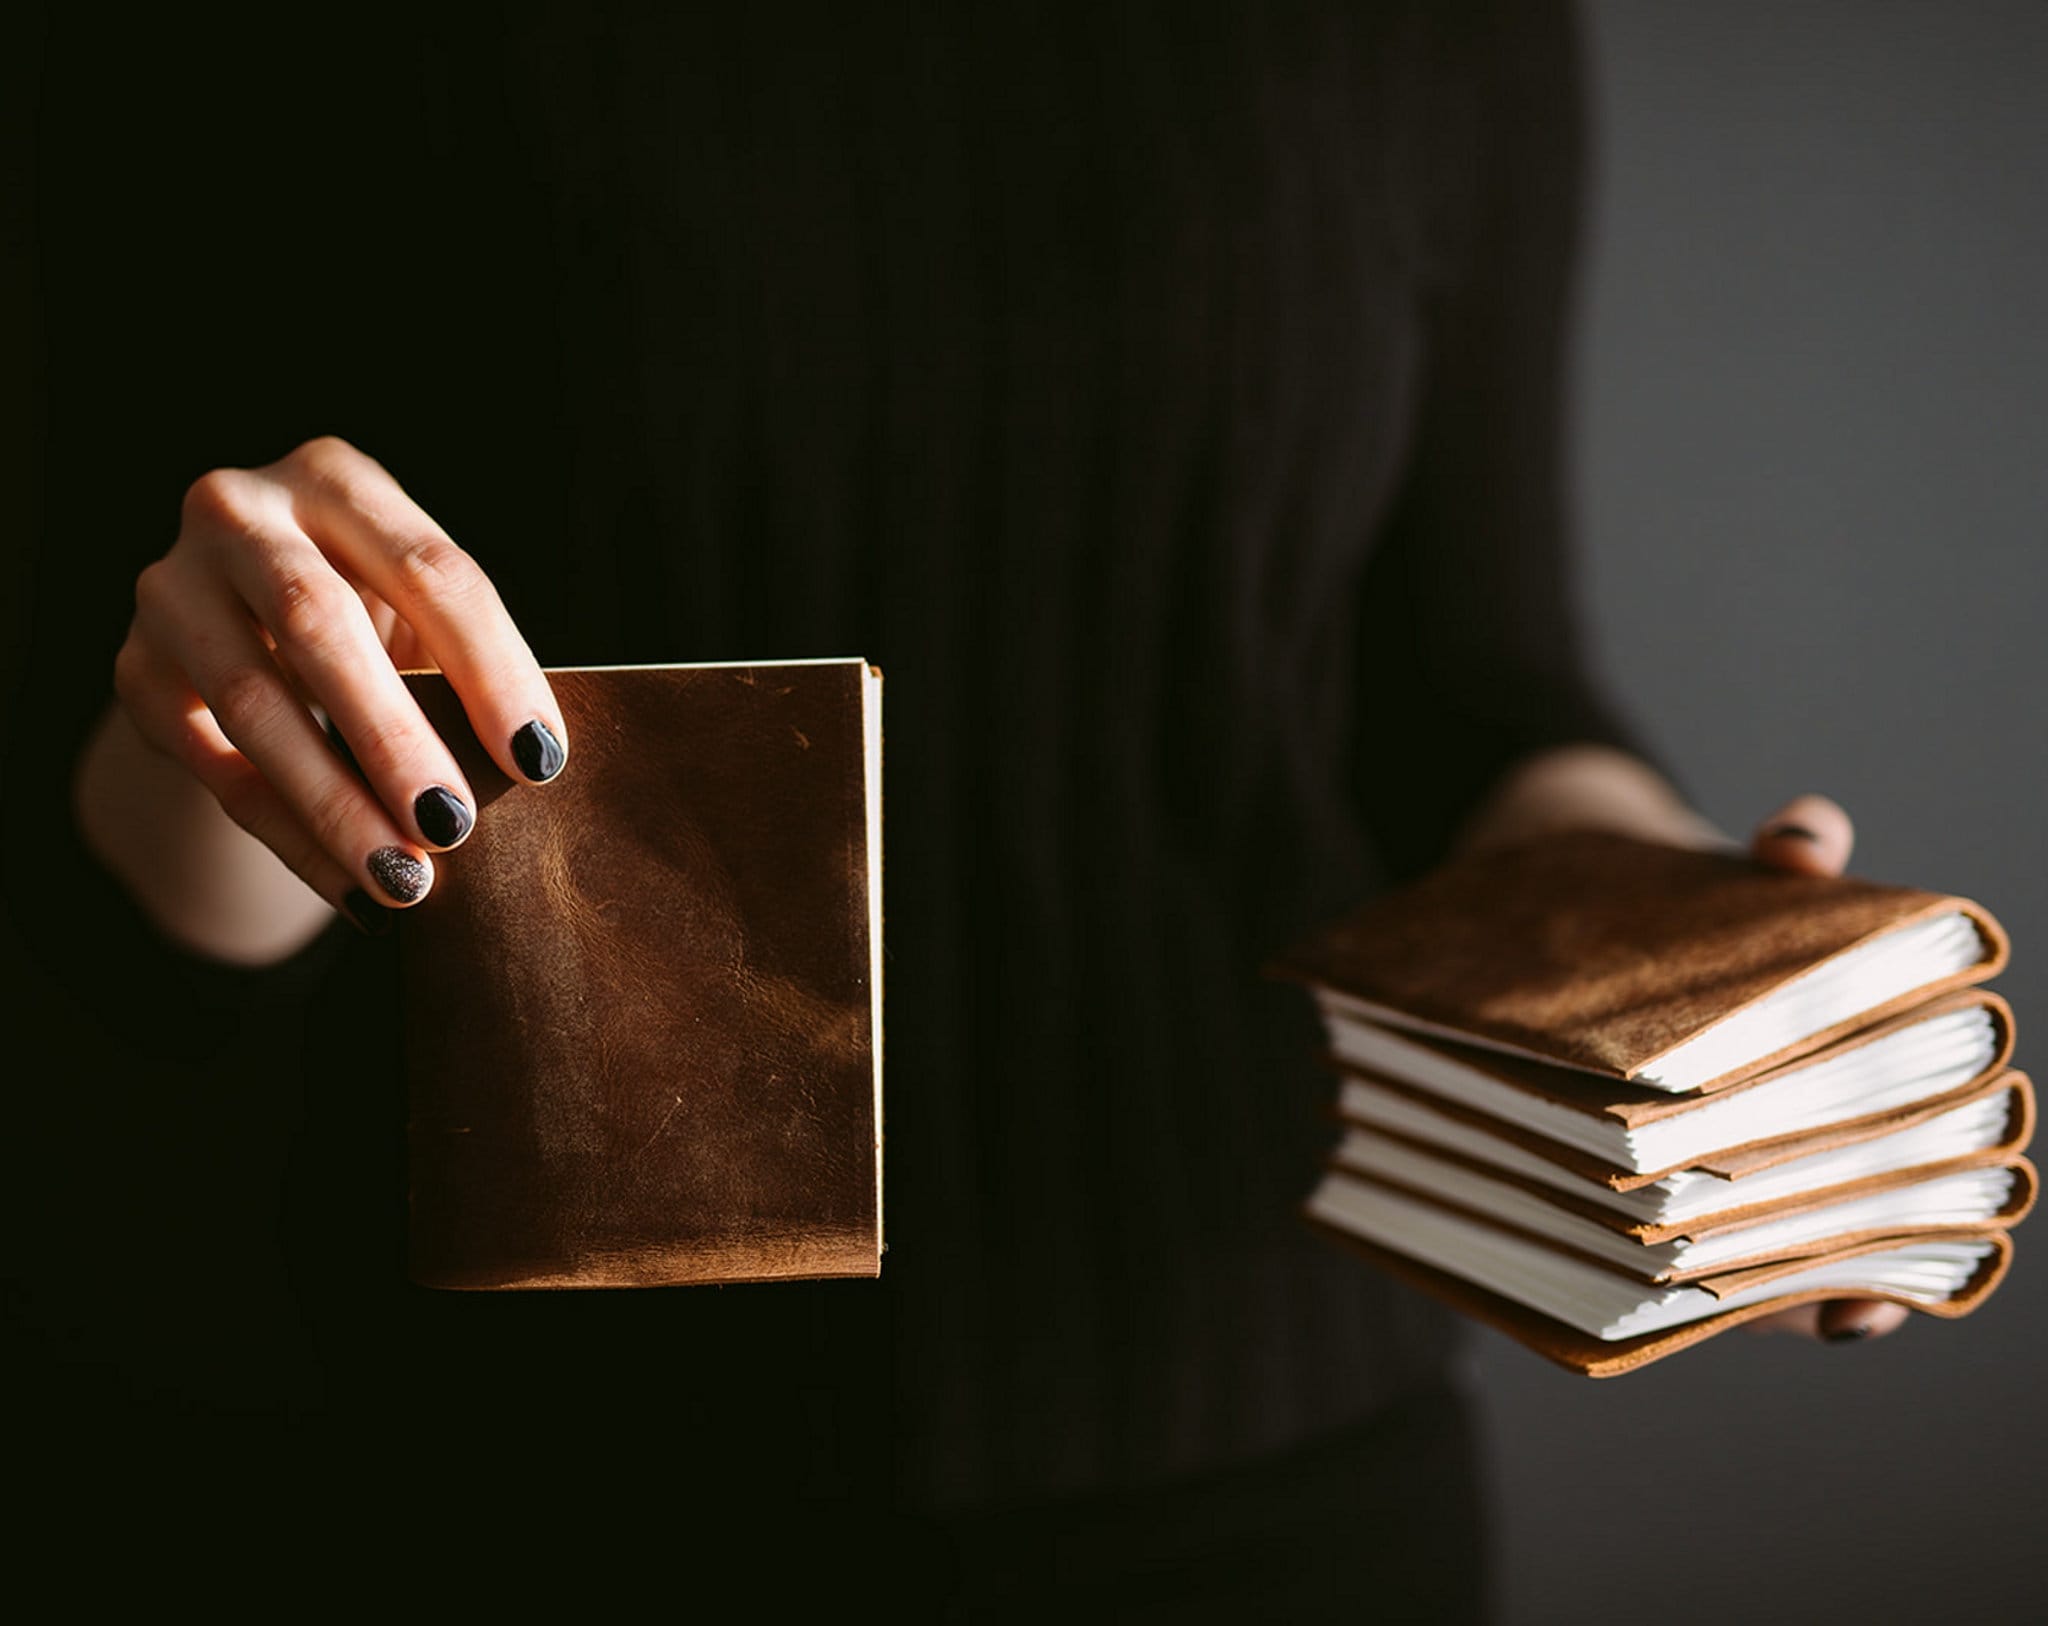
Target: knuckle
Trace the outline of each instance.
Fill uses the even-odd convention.
[[[217,468],[200,475],[187,489],[181,505],[181,517],[187,526],[207,526],[233,524],[241,515],[246,498],[246,473],[240,470]]]
[[[172,569],[167,560],[160,559],[145,567],[137,576],[134,593],[135,611],[138,618],[154,618],[164,613],[172,596]]]
[[[341,634],[348,609],[342,598],[347,591],[337,580],[296,568],[286,568],[280,572],[273,583],[269,616],[270,629],[280,643],[304,650],[317,650],[331,646]]]
[[[353,724],[348,737],[349,750],[363,774],[372,781],[395,774],[413,756],[411,736],[404,726],[384,717],[367,717]]]
[[[321,492],[346,507],[361,508],[373,507],[379,478],[384,477],[381,467],[347,440],[333,435],[321,435],[304,442],[281,460],[278,466],[289,483]]]
[[[287,465],[316,478],[329,479],[346,476],[360,462],[360,455],[351,444],[339,436],[325,434],[313,437],[297,446],[282,461]]]
[[[306,824],[319,846],[329,853],[338,856],[350,852],[350,844],[346,838],[363,805],[363,794],[346,781],[336,781],[316,794],[306,810]]]
[[[132,712],[136,709],[136,703],[148,685],[149,661],[147,653],[132,632],[116,653],[113,665],[113,684],[117,699]]]
[[[428,536],[402,545],[395,553],[392,566],[404,593],[422,600],[457,601],[474,595],[483,576],[479,568],[461,548],[444,536]]]
[[[210,706],[224,733],[237,742],[262,733],[278,714],[281,685],[275,673],[253,665],[241,665],[226,669],[216,682]]]
[[[147,565],[135,579],[135,617],[128,630],[132,638],[135,627],[168,627],[174,619],[178,602],[178,587],[176,583],[176,567],[166,559],[158,559],[154,565]]]
[[[252,766],[244,765],[220,773],[211,787],[216,800],[230,819],[240,827],[261,839],[267,837],[271,796],[267,783]]]

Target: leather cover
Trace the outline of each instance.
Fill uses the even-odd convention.
[[[2036,1109],[2031,1084],[2025,1074],[2008,1072],[1975,1094],[2006,1093],[2009,1097],[2005,1131],[1995,1142],[1967,1155],[1847,1181],[1774,1201],[1743,1203],[1739,1183],[1728,1184],[1728,1206],[1675,1224],[1643,1222],[1594,1201],[1454,1149],[1377,1125],[1359,1125],[1372,1134],[1534,1195],[1569,1213],[1649,1245],[1680,1238],[1693,1239],[1739,1229],[1969,1169],[2013,1163],[2031,1141]],[[2016,1223],[2031,1205],[2030,1175],[2024,1175],[2001,1216],[2006,1224]],[[1359,1178],[1374,1178],[1333,1153],[1329,1164]]]
[[[569,731],[568,763],[545,787],[512,786],[478,744],[444,678],[415,674],[405,680],[459,759],[482,806],[468,842],[436,859],[437,883],[425,902],[398,915],[411,1106],[411,1273],[421,1284],[451,1288],[609,1287],[878,1274],[881,1249],[879,1047],[871,938],[866,665],[853,662],[568,670],[548,674]]]
[[[2010,1069],[1964,1092],[1801,1136],[1783,1137],[1713,1154],[1698,1166],[1704,1171],[1732,1181],[1830,1147],[1876,1138],[1926,1120],[1983,1095],[2008,1087],[2015,1091],[2006,1137],[2001,1143],[2015,1153],[2025,1150],[2032,1138],[2036,1121],[2036,1097],[2028,1074]],[[2004,1053],[2010,1050],[2009,1038]]]
[[[1593,1117],[1605,1117],[1629,1128],[1672,1117],[1745,1090],[1766,1088],[1790,1072],[1825,1061],[1947,1011],[1974,1006],[1986,1009],[1994,1025],[1995,1050],[1984,1068],[1958,1088],[1904,1108],[1864,1116],[1796,1134],[1757,1139],[1654,1170],[1631,1171],[1405,1081],[1369,1071],[1329,1055],[1324,1060],[1337,1071],[1400,1093],[1443,1115],[1492,1133],[1567,1169],[1626,1192],[1683,1168],[1702,1168],[1731,1177],[1819,1151],[1873,1137],[1961,1104],[1979,1093],[2005,1069],[2014,1045],[2015,1025],[2009,1004],[1988,989],[1964,989],[1940,996],[1835,1041],[1824,1053],[1812,1052],[1714,1090],[1672,1094],[1616,1081],[1605,1081],[1519,1058],[1410,1034],[1403,1038],[1438,1052],[1534,1098]]]
[[[1845,1297],[1840,1289],[1808,1289],[1632,1339],[1605,1342],[1447,1273],[1365,1241],[1310,1216],[1315,1228],[1386,1272],[1435,1297],[1453,1309],[1498,1330],[1551,1361],[1581,1375],[1599,1378],[1630,1372],[1748,1321],[1797,1305]],[[2011,1262],[2011,1240],[2002,1231],[1942,1232],[1922,1235],[1983,1237],[1994,1249],[1963,1288],[1949,1299],[1928,1305],[1887,1292],[1859,1293],[1856,1297],[1888,1300],[1925,1314],[1951,1319],[1973,1312],[2000,1284]],[[1802,1259],[1788,1264],[1704,1280],[1695,1284],[1722,1297],[1755,1282],[1813,1264],[1813,1259]],[[1841,1251],[1846,1256],[1889,1249],[1913,1239],[1894,1236]]]
[[[1735,1274],[1752,1275],[1758,1268],[1851,1251],[1865,1242],[1914,1233],[1916,1228],[1892,1225],[1847,1232],[1739,1256],[1710,1269],[1660,1266],[1646,1260],[1639,1269],[1625,1269],[1611,1260],[1557,1240],[1482,1208],[1451,1200],[1436,1191],[1357,1170],[1334,1158],[1331,1163],[1349,1179],[1386,1189],[1607,1270],[1640,1278],[1644,1283],[1706,1285]],[[1998,1212],[1979,1225],[1955,1229],[1970,1230],[2012,1227],[2029,1214],[2038,1195],[2038,1173],[2029,1161],[1994,1155],[1914,1171],[1895,1184],[1912,1184],[1958,1168],[2003,1164],[2013,1170],[2013,1184]],[[1794,1202],[1759,1216],[1759,1220],[1776,1218],[1815,1205]]]
[[[1981,961],[1735,1070],[1732,1077],[1767,1070],[1948,989],[1986,980],[2003,968],[2009,949],[2004,931],[1985,909],[1969,900],[1855,878],[1802,875],[1770,869],[1739,855],[1661,846],[1602,830],[1564,832],[1452,862],[1316,934],[1273,967],[1276,974],[1339,991],[1371,1005],[1383,1020],[1623,1080],[1804,973],[1875,936],[1934,915],[1958,910],[1972,919],[1986,942]]]

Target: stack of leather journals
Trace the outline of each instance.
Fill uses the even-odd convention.
[[[1570,1368],[1599,1377],[1629,1370],[1751,1318],[1811,1300],[1876,1297],[1944,1318],[1968,1314],[1994,1289],[2010,1263],[2009,1231],[2035,1199],[2036,1173],[2023,1156],[2035,1113],[2030,1081],[2010,1067],[2015,1023],[2006,1002],[1979,986],[2005,965],[2007,936],[1985,909],[1965,899],[1851,878],[1785,874],[1732,853],[1677,850],[1602,832],[1575,832],[1462,860],[1314,935],[1276,968],[1311,988],[1323,1020],[1343,1131],[1307,1213],[1377,1263]]]

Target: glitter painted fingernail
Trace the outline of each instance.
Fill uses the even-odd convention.
[[[403,904],[413,903],[425,895],[430,885],[430,871],[424,862],[398,847],[386,846],[372,852],[367,861],[367,867],[373,877],[389,896]]]

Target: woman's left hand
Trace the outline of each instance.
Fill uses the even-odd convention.
[[[1759,824],[1751,841],[1751,853],[1759,862],[1789,871],[1830,875],[1842,873],[1853,847],[1854,828],[1844,809],[1826,797],[1808,794],[1789,802]],[[1801,1305],[1748,1323],[1752,1331],[1789,1332],[1833,1342],[1847,1342],[1886,1335],[1904,1322],[1908,1313],[1902,1306],[1881,1300],[1827,1300]]]
[[[1465,853],[1554,831],[1587,826],[1607,828],[1674,845],[1731,848],[1736,844],[1690,807],[1667,781],[1640,759],[1610,747],[1590,744],[1561,747],[1529,758],[1501,782],[1461,834],[1456,850]],[[1842,873],[1853,847],[1854,829],[1844,809],[1826,797],[1808,793],[1787,803],[1757,825],[1748,850],[1758,862],[1789,871],[1831,875]],[[1832,1300],[1806,1304],[1747,1323],[1754,1331],[1789,1331],[1833,1343],[1886,1335],[1904,1322],[1907,1312],[1899,1305],[1873,1300]]]

